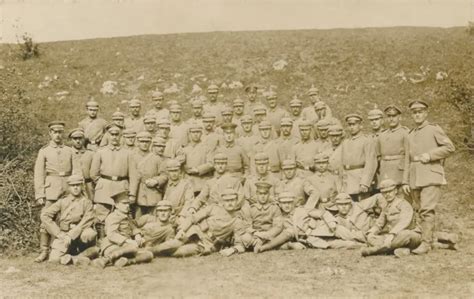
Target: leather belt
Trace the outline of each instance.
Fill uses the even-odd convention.
[[[402,155],[385,155],[387,156],[382,156],[382,160],[387,161],[396,160],[400,160],[404,158],[406,156]]]
[[[345,165],[343,166],[344,170],[351,170],[360,169],[365,167],[365,164],[360,164],[362,165]]]
[[[108,180],[114,181],[118,181],[127,180],[128,178],[128,176],[110,176],[101,174],[100,177]]]
[[[50,176],[55,176],[64,177],[71,176],[72,173],[70,172],[59,172],[47,171],[47,173],[46,174]]]

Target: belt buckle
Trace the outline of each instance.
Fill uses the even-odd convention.
[[[66,176],[66,172],[59,172],[59,176]]]
[[[111,177],[113,181],[118,181],[118,176],[113,176]]]

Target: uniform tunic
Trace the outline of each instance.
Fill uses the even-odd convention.
[[[243,188],[244,192],[244,199],[253,204],[256,200],[256,196],[257,188],[254,183],[261,182],[265,182],[271,184],[272,186],[269,191],[270,195],[270,201],[275,199],[275,189],[279,184],[280,180],[276,178],[273,174],[268,173],[264,176],[254,175],[249,176],[246,180]]]
[[[88,148],[92,149],[96,149],[96,148],[100,143],[103,136],[105,132],[105,128],[107,125],[107,121],[101,118],[97,118],[91,119],[89,116],[78,123],[79,128],[83,128],[85,138],[90,141],[89,142]]]
[[[304,182],[304,189],[305,193],[310,195],[317,194],[315,205],[310,208],[332,208],[335,203],[334,201],[337,194],[341,191],[342,185],[339,177],[329,172],[319,173],[321,172],[317,172],[307,178]]]
[[[249,151],[250,161],[250,169],[252,174],[256,174],[256,170],[255,155],[258,153],[263,152],[267,154],[269,158],[269,163],[268,167],[269,171],[276,173],[280,173],[280,160],[278,154],[278,144],[274,140],[259,138],[253,145],[250,153]]]
[[[217,204],[221,202],[221,195],[226,188],[230,187],[238,193],[241,198],[243,195],[243,187],[240,179],[227,173],[220,176],[217,174],[212,178],[206,181],[199,195],[196,197],[192,207],[197,210],[203,206],[213,204]]]
[[[235,143],[230,144],[224,143],[226,144],[221,145],[217,148],[216,153],[222,153],[228,157],[227,171],[230,173],[247,174],[249,170],[249,159],[248,155],[245,151],[242,146],[238,145]]]
[[[408,134],[408,128],[400,126],[393,129],[388,129],[381,133],[376,140],[376,151],[380,164],[378,178],[378,183],[386,179],[392,179],[399,185],[404,184],[408,184],[409,163]]]
[[[310,170],[311,167],[314,166],[314,158],[319,152],[316,142],[312,138],[304,141],[300,140],[294,147],[294,159],[296,162],[299,176],[303,178],[310,176],[312,173]]]
[[[94,153],[93,151],[84,149],[80,149],[72,148],[74,156],[74,158],[77,162],[81,170],[85,183],[87,195],[90,200],[93,200],[93,194],[94,196],[92,180],[90,174],[90,170]]]
[[[184,178],[177,181],[168,180],[168,181],[163,199],[171,202],[173,210],[173,215],[177,216],[184,212],[182,208],[189,207],[194,199],[193,185],[188,179],[184,179]]]
[[[131,117],[125,118],[124,123],[126,129],[128,129],[132,130],[137,133],[138,133],[145,130],[144,124],[143,121],[143,117],[138,117],[136,118],[132,116]]]
[[[285,109],[278,107],[274,107],[276,108],[268,108],[267,113],[267,120],[271,123],[277,134],[279,137],[280,133],[281,119],[289,115],[287,111]]]
[[[145,115],[147,116],[150,115],[154,117],[157,121],[160,119],[165,118],[169,118],[170,113],[168,109],[164,108],[159,109],[153,108],[148,111],[147,111]]]
[[[282,178],[277,185],[275,191],[277,197],[279,193],[286,191],[288,191],[292,192],[296,199],[295,202],[296,202],[296,206],[304,205],[306,201],[306,197],[304,191],[304,180],[296,175],[292,178],[288,180],[283,174]]]
[[[142,206],[154,207],[162,198],[162,192],[160,187],[165,183],[167,179],[166,176],[162,158],[150,152],[145,152],[138,150],[133,155],[137,169],[137,173],[139,182],[136,201],[137,205]],[[154,187],[148,188],[145,182],[149,179],[154,179],[158,181],[158,185]]]
[[[211,164],[212,154],[213,154],[207,146],[203,142],[195,143],[192,142],[182,149],[185,157],[184,169],[186,176],[192,183],[194,192],[200,192],[206,180],[210,178],[213,170],[213,165]],[[198,171],[198,175],[194,174],[190,175],[187,173],[191,168],[196,168]]]

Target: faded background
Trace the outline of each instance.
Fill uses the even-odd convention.
[[[465,26],[469,20],[473,20],[474,8],[474,0],[314,0],[200,0],[196,1],[188,0],[0,0],[0,42],[16,42],[17,38],[27,31],[35,40],[40,42],[149,34],[192,32],[265,30],[329,28],[385,27],[398,26],[427,26],[442,27]]]

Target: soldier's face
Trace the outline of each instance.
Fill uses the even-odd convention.
[[[135,142],[135,137],[125,137],[124,140],[125,138],[125,142],[127,146],[133,146]]]
[[[293,179],[291,178],[295,177],[296,172],[296,168],[290,168],[288,169],[284,169],[283,172],[286,179]]]
[[[171,214],[171,210],[169,209],[165,210],[157,210],[156,214],[159,221],[164,222],[168,222],[170,218]]]
[[[390,128],[394,128],[398,127],[399,124],[401,120],[401,115],[399,114],[391,114],[387,115],[387,121]]]
[[[161,137],[165,138],[166,140],[169,136],[170,132],[170,127],[159,127],[158,131]]]
[[[148,150],[150,147],[151,142],[147,140],[141,140],[138,142],[138,146],[140,150],[144,151],[148,151]]]
[[[129,107],[129,109],[130,113],[134,116],[139,116],[140,114],[141,107],[139,106],[132,106],[134,107]]]
[[[301,137],[304,140],[308,140],[310,138],[311,132],[311,128],[304,127],[300,127],[299,129]]]
[[[269,194],[267,189],[257,189],[256,196],[257,194],[257,199],[258,203],[262,204],[262,205],[267,203],[269,198]]]
[[[412,110],[412,117],[415,123],[418,125],[422,124],[426,119],[428,114],[427,110],[419,108],[417,109]]]
[[[279,202],[280,209],[281,209],[283,213],[287,214],[291,213],[294,209],[294,202],[292,201],[288,202]]]
[[[317,171],[321,173],[325,172],[326,170],[327,172],[328,164],[327,162],[316,162],[314,163],[315,167],[316,171]]]
[[[94,108],[92,108],[88,107],[87,110],[88,116],[91,118],[96,118],[98,113],[98,109]]]
[[[358,121],[352,121],[348,122],[348,128],[351,135],[355,135],[359,133],[361,131],[362,127],[361,123]]]
[[[215,170],[218,174],[222,174],[225,173],[227,165],[227,162],[220,161],[216,161],[215,163],[214,161],[214,166]]]
[[[243,115],[244,107],[240,105],[236,105],[238,106],[234,106],[234,112],[235,114],[241,116],[239,115]]]
[[[261,128],[259,129],[261,137],[264,139],[269,139],[271,134],[271,128]]]
[[[153,98],[152,100],[155,108],[157,109],[161,109],[163,101],[163,98]]]
[[[350,203],[337,204],[338,212],[340,214],[343,216],[346,216],[350,211],[352,207],[352,203],[348,202]]]
[[[342,135],[333,135],[329,136],[331,142],[333,146],[337,146],[341,143],[342,139]]]
[[[116,209],[124,214],[128,214],[130,210],[130,207],[128,203],[118,202],[120,203],[116,203],[115,206]]]
[[[145,130],[152,133],[156,131],[156,123],[154,122],[146,122],[145,124],[144,122]]]
[[[257,92],[252,90],[253,91],[249,91],[247,94],[247,98],[248,96],[249,101],[253,102],[255,101],[257,96]]]
[[[237,197],[230,199],[226,199],[222,201],[223,206],[226,211],[230,212],[235,210],[236,209],[237,201]]]
[[[74,196],[74,197],[78,197],[82,192],[82,184],[71,184],[73,185],[69,185],[69,190],[70,194]]]
[[[256,164],[256,170],[259,175],[265,175],[267,173],[268,169],[268,163],[258,163],[260,164]]]
[[[203,108],[201,107],[193,107],[193,113],[194,117],[198,118],[202,116],[202,114]]]
[[[77,149],[81,149],[83,147],[84,139],[83,137],[73,137],[72,139],[72,143],[73,147]]]
[[[291,113],[292,111],[293,116],[299,116],[301,114],[302,108],[301,106],[292,106],[291,108],[290,106]]]
[[[198,130],[194,131],[190,131],[190,135],[191,141],[196,143],[200,141],[201,139],[202,131]]]
[[[123,127],[124,125],[124,120],[122,119],[117,119],[113,120],[113,123],[119,126]]]
[[[235,135],[234,131],[227,130],[225,131],[224,132],[224,139],[227,143],[231,143],[234,142],[235,136]]]
[[[209,98],[211,102],[213,102],[217,101],[218,93],[216,92],[212,92],[214,93],[209,93]]]
[[[173,170],[168,170],[169,177],[172,181],[176,181],[179,180],[180,176],[180,170],[178,169],[171,169]]]
[[[275,99],[268,99],[267,102],[268,102],[268,106],[271,108],[275,108],[277,104],[277,100]]]
[[[383,122],[383,118],[376,118],[378,119],[374,119],[370,120],[370,123],[372,130],[377,131],[382,127]]]
[[[121,135],[120,132],[114,131],[113,132],[109,132],[110,136],[110,140],[112,145],[116,146],[120,144],[120,139]]]
[[[326,108],[321,108],[323,109],[319,109],[315,110],[317,115],[318,115],[318,118],[321,119],[325,118],[326,116]]]
[[[252,129],[252,123],[250,122],[245,122],[240,125],[242,125],[242,129],[247,133],[251,131]]]
[[[315,104],[314,103],[321,101],[321,98],[317,95],[311,95],[309,96],[311,103]]]
[[[256,114],[254,115],[254,119],[256,123],[259,123],[266,118],[266,113],[261,113],[263,114]]]
[[[280,131],[282,135],[286,137],[291,135],[292,126],[290,125],[283,125],[280,127]]]
[[[322,128],[318,129],[319,135],[320,138],[322,139],[326,139],[328,136],[328,131],[327,127],[326,129],[320,129]]]
[[[63,130],[53,129],[49,131],[49,133],[50,137],[53,142],[58,144],[62,143],[63,137]]]
[[[181,112],[177,111],[174,111],[170,113],[171,119],[171,120],[175,122],[179,122],[181,119]]]
[[[232,122],[233,116],[233,114],[226,114],[221,116],[223,116],[223,122],[229,123]]]
[[[387,201],[388,202],[392,202],[395,198],[397,194],[397,188],[394,188],[396,189],[386,192],[381,192],[383,196]]]
[[[161,156],[164,154],[165,146],[166,145],[154,145],[153,148],[153,152],[158,155]]]
[[[212,121],[205,121],[204,120],[203,125],[206,131],[210,131],[212,130],[214,126],[214,122]]]

